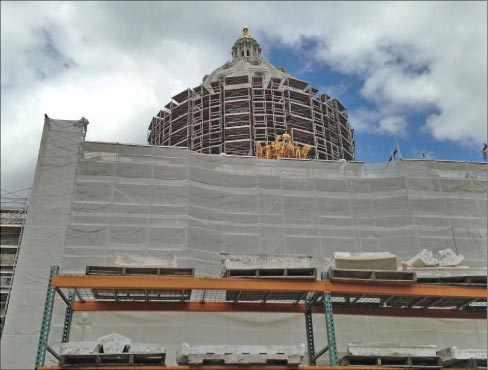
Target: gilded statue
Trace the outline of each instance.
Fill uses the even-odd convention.
[[[264,159],[270,159],[289,158],[304,159],[308,158],[308,155],[313,146],[307,145],[301,146],[297,144],[294,144],[292,137],[287,133],[282,134],[284,135],[276,135],[275,141],[268,144],[263,144],[256,140],[256,157]]]

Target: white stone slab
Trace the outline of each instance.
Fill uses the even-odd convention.
[[[272,268],[308,268],[312,267],[312,257],[310,256],[298,254],[251,254],[229,253],[220,253],[220,259],[224,269],[249,269]]]
[[[437,356],[439,356],[443,362],[451,362],[454,360],[465,360],[474,359],[487,360],[487,349],[458,349],[455,345],[447,348],[437,351]]]
[[[129,338],[124,336],[117,333],[111,333],[111,334],[98,338],[97,343],[103,346],[103,353],[123,353],[125,347],[130,345],[133,341]]]
[[[177,351],[177,363],[181,365],[193,364],[216,363],[222,363],[227,365],[234,364],[263,364],[283,361],[288,365],[300,365],[305,354],[305,345],[293,346],[282,346],[234,345],[193,345],[191,346],[187,343],[183,343]]]
[[[162,345],[153,343],[140,343],[134,342],[129,345],[129,353],[147,354],[154,353],[166,353],[165,349]]]
[[[475,276],[487,276],[487,268],[473,268],[465,266],[459,266],[457,267],[427,267],[423,268],[407,267],[406,271],[411,271],[416,273],[417,278],[435,278],[452,277]]]
[[[142,256],[138,256],[127,254],[120,253],[116,254],[114,264],[115,266],[130,267],[149,267],[172,268],[177,268],[176,254],[169,254],[163,257]]]
[[[354,253],[342,252],[334,252],[334,264],[336,269],[353,269],[376,270],[397,270],[397,260],[395,255],[389,252]]]
[[[57,352],[61,355],[81,355],[88,354],[99,353],[99,344],[94,341],[82,341],[78,342],[74,342],[62,343],[58,344],[54,347]]]
[[[348,343],[348,354],[355,356],[377,356],[420,357],[436,357],[436,345],[421,345],[423,346],[406,344],[382,343],[369,344],[353,343]]]

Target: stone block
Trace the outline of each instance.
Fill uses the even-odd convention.
[[[129,345],[129,353],[147,354],[154,353],[166,353],[166,351],[164,347],[159,344],[151,343],[140,343],[134,342]]]
[[[221,261],[224,270],[233,269],[250,269],[273,268],[308,268],[312,267],[312,258],[314,257],[300,254],[251,254],[229,253],[221,253]]]
[[[180,365],[200,365],[205,364],[240,365],[250,364],[259,365],[300,365],[305,354],[305,345],[293,346],[285,346],[236,345],[195,345],[191,346],[187,343],[183,343],[177,351],[177,363]]]
[[[481,360],[487,360],[487,349],[458,349],[455,345],[447,348],[437,351],[437,355],[441,358],[442,362],[445,363],[455,362],[461,360],[468,360],[472,359]]]
[[[389,252],[360,253],[335,252],[334,257],[334,264],[337,269],[376,270],[390,270],[397,271],[397,260],[395,255]]]
[[[62,343],[58,344],[53,348],[61,355],[78,355],[100,353],[100,346],[97,342],[93,341],[81,341],[79,342],[74,342]]]
[[[416,273],[417,278],[439,278],[462,277],[470,276],[475,277],[482,277],[487,275],[487,268],[473,268],[462,266],[458,267],[437,267],[413,268],[415,267],[408,268],[408,270]]]
[[[386,343],[362,344],[360,343],[348,343],[348,354],[354,356],[376,356],[381,357],[385,356],[398,357],[436,357],[436,345],[413,345],[401,343],[402,344]]]
[[[124,336],[117,333],[111,333],[111,334],[98,338],[97,342],[103,349],[103,353],[122,353],[127,351],[132,341],[130,338]]]
[[[176,254],[168,254],[163,257],[143,256],[139,256],[127,254],[120,253],[115,255],[114,266],[133,267],[150,267],[173,268],[177,268]]]

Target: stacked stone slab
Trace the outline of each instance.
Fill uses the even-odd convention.
[[[269,346],[249,345],[190,345],[187,343],[183,343],[177,352],[177,363],[180,365],[202,365],[206,364],[237,365],[289,365],[293,366],[300,365],[303,360],[305,353],[305,345],[293,346],[283,346],[273,345]]]
[[[397,260],[395,255],[389,252],[360,253],[335,252],[334,259],[335,268],[340,269],[352,269],[375,270],[386,270],[395,271],[397,268]]]
[[[96,341],[88,341],[61,343],[53,346],[58,355],[59,365],[69,365],[86,364],[99,365],[116,363],[130,365],[157,363],[159,365],[164,365],[166,354],[165,348],[158,344],[152,343],[138,343],[134,342],[129,338],[116,333],[114,333],[101,337]]]
[[[296,279],[310,279],[315,280],[317,276],[317,269],[312,266],[312,256],[296,254],[254,254],[232,253],[221,253],[221,262],[222,266],[221,273],[221,277],[250,277]]]
[[[348,354],[341,359],[341,364],[347,366],[378,366],[397,367],[421,369],[442,369],[440,358],[436,355],[436,345],[426,345],[422,346],[418,345],[384,343],[377,343],[375,344],[348,344]]]
[[[487,349],[459,349],[454,346],[452,346],[436,352],[441,359],[443,366],[447,367],[466,368],[471,368],[482,367],[486,368],[487,364]]]

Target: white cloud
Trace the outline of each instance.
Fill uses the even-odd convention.
[[[379,121],[376,130],[380,133],[385,133],[396,136],[406,136],[406,131],[407,123],[403,117],[397,116],[390,116],[384,118]]]
[[[268,48],[280,43],[301,50],[303,38],[314,39],[317,45],[314,51],[302,50],[316,62],[326,63],[336,70],[356,77],[364,81],[360,94],[375,104],[375,111],[364,109],[349,113],[354,127],[395,135],[408,129],[406,111],[436,111],[425,121],[425,130],[437,140],[451,140],[466,144],[482,140],[486,133],[487,27],[486,2],[144,2],[1,2],[2,154],[2,186],[9,190],[29,186],[36,159],[44,112],[55,118],[76,119],[84,116],[91,121],[86,139],[144,143],[146,130],[152,116],[175,94],[185,88],[199,85],[203,76],[230,59],[230,49],[244,24],[249,26],[251,35],[261,41],[265,56]]]

